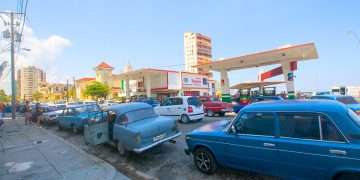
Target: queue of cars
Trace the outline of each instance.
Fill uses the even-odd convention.
[[[357,101],[346,96],[315,96],[308,100],[286,100],[276,97],[260,96],[252,99],[248,105],[242,108],[234,119],[214,122],[196,129],[185,135],[186,145],[185,153],[192,156],[196,168],[203,173],[210,174],[214,173],[219,166],[245,170],[271,175],[287,179],[360,179],[360,119],[356,107]],[[103,133],[109,135],[104,142],[114,145],[121,155],[125,155],[130,151],[141,153],[160,144],[167,142],[174,142],[181,134],[177,126],[177,121],[184,123],[202,120],[205,114],[212,116],[216,113],[228,112],[231,105],[221,102],[216,99],[209,99],[189,96],[169,97],[165,102],[154,106],[148,103],[140,102],[110,105],[105,112],[96,104],[68,105],[58,117],[59,129],[69,128],[77,133],[89,124],[105,122],[109,124]],[[213,110],[214,114],[208,114],[209,110]]]

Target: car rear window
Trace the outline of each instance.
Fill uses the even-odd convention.
[[[356,114],[353,110],[349,109],[348,108],[348,113],[349,115],[354,121],[359,127],[360,125],[360,119],[359,115]]]
[[[189,97],[187,101],[189,105],[198,106],[202,105],[201,104],[201,100],[200,102],[199,98],[195,97],[190,97],[190,99]]]
[[[342,104],[358,104],[358,103],[353,97],[349,96],[347,97],[339,97],[338,96],[337,101],[344,103]]]
[[[129,113],[126,113],[127,118],[127,122],[129,123],[144,119],[156,117],[158,116],[153,109],[154,108],[142,108],[144,109],[140,109],[128,112]]]

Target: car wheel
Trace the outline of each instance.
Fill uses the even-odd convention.
[[[220,114],[218,115],[222,117],[226,115],[225,114],[224,112],[220,112],[222,113],[218,113]]]
[[[117,149],[118,153],[119,151],[120,156],[126,156],[127,152],[127,151],[122,143],[118,141],[117,143],[117,147],[116,145]]]
[[[78,129],[75,125],[72,125],[72,129],[73,133],[78,134],[79,130]]]
[[[360,179],[360,174],[352,173],[346,173],[348,174],[343,174],[337,177],[336,180],[356,180]]]
[[[182,115],[180,121],[183,123],[188,123],[189,121],[189,117],[186,115]]]
[[[193,158],[194,160],[195,166],[196,164],[197,169],[204,173],[208,174],[212,174],[216,171],[217,167],[217,163],[216,163],[215,159],[212,154],[208,149],[204,148],[199,148],[195,150]]]
[[[207,116],[212,117],[215,115],[213,111],[211,110],[207,110]]]

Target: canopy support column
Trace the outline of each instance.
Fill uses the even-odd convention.
[[[221,73],[221,92],[222,90],[221,98],[223,102],[231,102],[231,100],[229,84],[228,72],[226,70],[222,70]]]
[[[151,96],[151,80],[150,75],[146,75],[144,76],[145,82],[144,86],[145,85],[146,94],[147,98],[150,98]]]
[[[295,93],[294,80],[293,82],[294,76],[293,71],[291,69],[291,63],[289,62],[284,62],[286,63],[282,63],[282,69],[284,77],[285,82],[286,80],[286,85],[288,97],[288,99],[295,99]]]

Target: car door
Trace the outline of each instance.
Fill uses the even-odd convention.
[[[71,126],[71,122],[70,118],[71,120],[70,114],[71,116],[71,108],[66,108],[63,113],[60,121],[61,125],[65,127],[69,127]]]
[[[176,120],[180,119],[180,116],[185,113],[186,113],[187,110],[184,104],[183,98],[179,97],[174,97],[176,98],[172,98],[172,105],[170,107],[170,111],[171,115],[173,115]]]
[[[155,110],[159,115],[164,116],[171,116],[172,114],[171,112],[172,98],[169,98],[165,100],[160,106],[155,108]]]
[[[277,162],[276,153],[275,129],[275,125],[276,119],[274,113],[270,112],[244,112],[236,119],[231,127],[231,131],[228,135],[226,139],[226,145],[225,149],[227,153],[225,154],[226,158],[226,162],[228,166],[239,169],[243,169],[253,171],[275,175],[277,171],[277,167],[273,165],[276,160]]]
[[[278,161],[279,170],[279,174],[283,177],[291,179],[301,178],[308,179],[325,179],[330,171],[341,162],[338,158],[342,158],[347,155],[344,146],[345,138],[339,133],[328,117],[320,113],[302,112],[290,112],[288,113],[284,112],[282,113],[278,113],[279,121],[279,132],[280,138],[277,139],[278,157],[282,161]]]

